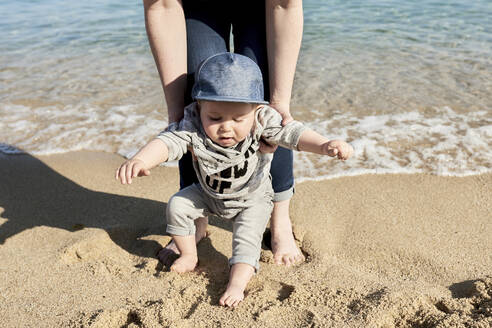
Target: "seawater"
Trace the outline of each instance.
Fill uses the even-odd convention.
[[[441,175],[468,175],[492,171],[492,5],[489,0],[467,1],[338,1],[304,0],[304,36],[295,79],[291,106],[293,115],[324,135],[350,140],[356,151],[354,158],[346,162],[304,153],[295,153],[295,172],[298,179],[324,178],[365,173],[425,172]],[[0,152],[12,154],[21,151],[39,155],[82,150],[107,151],[129,156],[167,124],[164,98],[145,32],[142,3],[138,1],[120,2],[109,0],[78,2],[55,0],[31,1],[21,0],[14,2],[0,1]]]

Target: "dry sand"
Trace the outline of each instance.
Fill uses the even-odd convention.
[[[165,220],[163,214],[167,200],[177,189],[178,177],[176,168],[160,167],[152,171],[151,177],[139,179],[129,187],[121,185],[113,179],[114,171],[123,159],[116,155],[91,152],[78,152],[37,158],[28,155],[0,156],[0,323],[4,327],[371,327],[492,327],[492,174],[460,178],[425,175],[369,175],[298,184],[292,206],[292,218],[298,243],[307,256],[306,263],[289,268],[272,264],[270,250],[262,250],[262,268],[247,288],[247,296],[239,308],[232,310],[218,306],[218,300],[227,283],[227,260],[231,252],[231,226],[226,222],[213,219],[209,237],[199,244],[200,266],[196,272],[180,275],[168,272],[156,261],[154,253],[170,239],[163,235]]]

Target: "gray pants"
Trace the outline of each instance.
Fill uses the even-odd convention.
[[[273,208],[273,204],[272,199],[273,195],[271,191],[263,192],[254,192],[249,199],[230,202],[226,202],[212,198],[205,194],[200,185],[194,184],[181,190],[170,198],[166,211],[167,224],[166,231],[171,235],[186,236],[195,234],[195,227],[194,220],[212,214],[233,220],[232,256],[229,260],[229,265],[240,263],[244,263],[249,264],[259,270],[259,260],[261,247],[262,237]]]

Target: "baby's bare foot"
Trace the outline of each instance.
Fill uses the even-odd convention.
[[[238,306],[240,302],[244,299],[244,287],[235,285],[228,285],[227,289],[221,297],[219,301],[219,305],[230,307],[234,307]]]
[[[174,241],[172,241],[157,253],[157,257],[161,263],[166,266],[170,266],[174,262],[176,258],[180,253]],[[208,235],[207,231],[206,231],[208,223],[208,218],[204,217],[198,219],[195,221],[196,227],[195,240],[197,244],[204,238]]]
[[[194,270],[197,264],[198,260],[197,256],[193,254],[194,255],[188,254],[182,254],[174,263],[170,268],[170,271],[181,273],[190,272]]]
[[[251,279],[255,272],[255,268],[249,264],[243,263],[237,263],[232,265],[230,273],[229,282],[226,290],[219,300],[219,304],[223,306],[232,307],[238,306],[240,302],[244,299],[244,291],[248,283]]]

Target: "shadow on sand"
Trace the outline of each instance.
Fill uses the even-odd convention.
[[[0,227],[0,246],[5,243],[8,238],[29,229],[40,226],[52,227],[74,232],[86,228],[97,228],[106,230],[112,241],[129,253],[137,256],[155,258],[156,253],[163,247],[158,242],[140,238],[151,235],[165,235],[165,213],[166,203],[147,199],[94,191],[85,188],[58,173],[38,159],[28,154],[6,155],[0,153],[0,205],[4,210],[0,217],[8,219]],[[210,223],[224,229],[231,231],[231,225],[220,220],[211,219]]]

